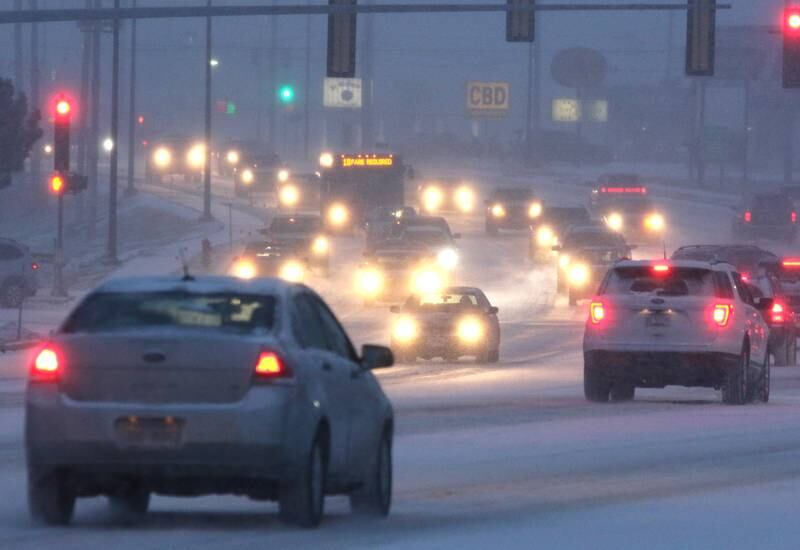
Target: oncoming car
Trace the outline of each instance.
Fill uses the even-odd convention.
[[[459,178],[447,177],[440,177],[431,179],[419,185],[417,192],[417,199],[420,211],[426,214],[436,214],[440,212],[455,212],[463,214],[473,213],[478,205],[475,187],[468,182]]]
[[[500,229],[517,230],[525,230],[542,215],[543,209],[542,201],[538,198],[533,190],[528,188],[496,188],[485,202],[485,230],[487,235],[493,236],[498,234]]]
[[[279,171],[276,190],[277,194],[277,205],[279,210],[287,211],[314,210],[318,210],[320,202],[320,184],[321,180],[318,173],[300,174],[292,174],[287,169],[284,173]],[[286,180],[281,182],[281,174],[286,174]]]
[[[187,181],[200,182],[206,162],[206,146],[202,141],[179,137],[169,137],[153,141],[145,158],[145,178],[148,183],[162,183],[173,176],[178,176]]]
[[[722,400],[729,404],[743,404],[755,398],[767,402],[770,389],[770,351],[768,347],[769,328],[761,313],[771,307],[772,299],[755,300],[731,264],[678,260],[662,261],[622,261],[611,269],[591,302],[584,335],[584,388],[586,398],[591,401],[620,401],[633,399],[636,388],[660,388],[670,385],[709,387],[722,390]]]
[[[276,154],[267,152],[249,155],[241,161],[234,173],[234,192],[237,197],[245,197],[254,193],[267,193],[276,190],[279,184],[286,181],[290,176],[290,172],[282,165],[280,157]]]
[[[388,515],[391,501],[393,409],[370,370],[393,365],[393,355],[387,347],[364,346],[358,355],[342,327],[327,305],[308,287],[274,280],[241,281],[229,278],[145,278],[110,281],[89,294],[39,351],[32,366],[26,397],[25,435],[29,509],[33,518],[55,526],[70,523],[77,497],[108,496],[112,512],[128,522],[146,514],[151,495],[188,496],[228,493],[260,500],[278,500],[281,517],[288,522],[311,527],[322,521],[325,495],[347,494],[354,511],[377,515]]]
[[[427,359],[439,357],[452,361],[464,356],[474,356],[477,363],[494,363],[499,361],[500,339],[500,327],[497,315],[498,308],[492,306],[482,290],[472,287],[448,287],[438,293],[410,296],[403,306],[392,306],[391,311],[397,315],[392,327],[391,346],[400,362],[413,362],[419,357]]]
[[[533,261],[539,258],[551,256],[552,247],[561,243],[564,236],[571,226],[589,224],[591,220],[589,213],[584,206],[575,206],[565,207],[547,205],[541,217],[530,225],[529,244],[529,259]]]
[[[650,199],[647,187],[640,185],[631,186],[618,183],[611,183],[592,189],[591,202],[593,214],[604,221],[611,230],[632,236],[654,240],[663,239],[666,229],[666,219],[663,213],[659,211]]]

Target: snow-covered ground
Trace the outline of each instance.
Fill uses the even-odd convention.
[[[0,509],[0,548],[249,548],[255,546],[341,548],[381,547],[458,548],[726,548],[800,548],[800,534],[794,525],[796,495],[800,485],[800,369],[774,369],[771,404],[726,408],[713,390],[673,388],[638,392],[635,403],[592,405],[583,400],[581,343],[584,310],[569,307],[555,292],[555,268],[529,265],[525,258],[525,236],[509,234],[488,241],[479,216],[453,220],[454,229],[463,233],[464,283],[480,285],[499,308],[503,331],[502,362],[491,367],[436,361],[397,366],[379,375],[397,411],[395,502],[391,517],[381,522],[350,518],[344,499],[329,499],[329,514],[319,531],[290,529],[277,521],[275,506],[226,496],[184,500],[157,498],[145,524],[132,529],[111,526],[102,499],[80,502],[74,527],[50,530],[31,525],[26,515],[20,393],[31,351],[0,355]],[[335,239],[336,258],[331,280],[311,281],[332,304],[358,343],[388,341],[389,314],[384,308],[364,309],[348,290],[361,252],[356,240]],[[663,199],[672,228],[669,249],[684,243],[725,241],[729,227],[730,209],[705,202]],[[126,273],[174,272],[175,244],[151,247],[152,256],[135,256],[119,270]],[[549,201],[567,202],[585,198],[585,192],[544,177],[538,182]],[[239,204],[233,213],[237,239],[261,225],[265,212]],[[197,210],[199,198],[191,194],[153,190],[159,197]],[[486,187],[517,181],[520,176],[493,178],[477,172]],[[43,330],[60,313],[43,307],[37,315]],[[638,256],[659,255],[660,247],[646,246],[636,250]],[[226,230],[212,233],[215,244],[224,245],[228,238]],[[227,220],[227,208],[221,205],[213,211],[218,220]]]

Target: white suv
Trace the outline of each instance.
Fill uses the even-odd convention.
[[[743,404],[756,397],[765,402],[769,399],[770,378],[768,341],[769,329],[759,310],[771,307],[771,299],[754,300],[734,267],[728,264],[684,260],[620,261],[608,272],[591,303],[584,336],[584,389],[587,400],[601,402],[631,400],[637,387],[660,388],[670,385],[709,387],[722,390],[722,401],[731,404]]]

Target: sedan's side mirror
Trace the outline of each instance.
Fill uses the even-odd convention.
[[[495,315],[499,313],[499,308],[495,306],[492,306],[488,308],[488,314],[493,315]]]
[[[394,363],[394,356],[392,350],[386,346],[370,345],[367,344],[362,347],[362,354],[361,363],[364,369],[369,370],[391,367]]]
[[[400,306],[394,305],[389,307],[390,311],[390,312],[394,314],[400,313],[401,309]]]
[[[453,239],[460,239],[462,238],[462,234],[460,233],[455,233],[452,235]]]

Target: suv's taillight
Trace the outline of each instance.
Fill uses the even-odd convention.
[[[284,377],[288,375],[288,372],[284,362],[277,354],[271,351],[262,351],[257,360],[254,370],[254,376],[258,379],[268,379]]]
[[[712,311],[712,321],[716,326],[720,327],[724,327],[728,325],[732,313],[733,307],[728,304],[716,304]]]
[[[785,315],[786,309],[782,304],[778,302],[774,302],[770,311],[770,316],[771,324],[776,325],[784,324],[786,317]]]
[[[752,220],[752,213],[749,211],[745,211],[744,216],[744,220],[746,223],[750,223]]]
[[[63,361],[56,349],[51,346],[46,346],[40,350],[35,359],[31,369],[31,381],[44,382],[57,381],[59,377],[60,373],[63,368]]]
[[[791,214],[791,222],[793,223],[797,223],[797,213],[796,211],[792,211]]]
[[[605,305],[601,302],[592,302],[590,306],[590,319],[593,324],[597,325],[606,319],[606,310]]]

